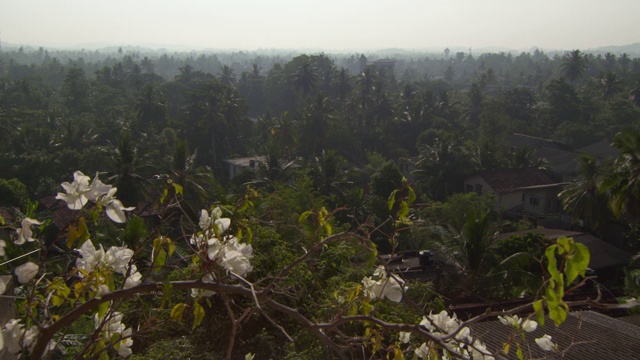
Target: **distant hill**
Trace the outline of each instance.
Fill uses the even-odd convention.
[[[630,55],[640,55],[640,43],[635,43],[633,44],[617,46],[607,46],[601,47],[591,50],[591,52],[599,52],[606,53],[604,52],[619,53],[626,53]]]

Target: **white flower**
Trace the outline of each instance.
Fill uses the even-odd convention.
[[[522,329],[526,332],[531,332],[535,331],[538,325],[538,323],[537,322],[533,320],[525,319],[522,324]]]
[[[114,271],[119,273],[122,275],[126,275],[128,271],[130,262],[133,256],[134,252],[126,247],[119,247],[113,246],[109,248],[105,254],[105,262],[111,266]]]
[[[107,194],[113,187],[110,185],[102,183],[98,177],[98,173],[96,173],[96,176],[87,190],[83,195],[90,201],[96,202],[100,196]]]
[[[206,210],[202,209],[201,211],[201,215],[199,221],[199,225],[201,229],[205,231],[210,229],[212,223],[212,219],[211,218]]]
[[[228,229],[232,221],[228,218],[222,218],[222,211],[218,206],[211,211],[211,217],[205,209],[201,210],[201,215],[199,221],[199,225],[202,230],[211,235],[210,231],[215,224],[216,228],[214,232],[216,234],[220,234],[228,230]]]
[[[459,326],[459,322],[454,312],[453,317],[449,316],[446,310],[442,310],[441,312],[435,315],[431,313],[428,316],[424,317],[420,324],[425,327],[431,332],[444,332],[446,335],[456,330]]]
[[[139,285],[141,282],[142,276],[137,270],[136,266],[132,265],[131,269],[131,273],[129,275],[126,279],[123,288],[125,289]]]
[[[478,340],[474,340],[472,344],[470,346],[470,350],[471,358],[475,360],[493,360],[495,359],[487,349],[485,344]]]
[[[548,351],[553,351],[556,346],[557,345],[552,342],[552,337],[546,334],[545,335],[539,338],[535,339],[536,344],[543,350]]]
[[[0,240],[0,256],[5,256],[5,252],[6,242],[4,240]]]
[[[426,343],[422,343],[421,346],[415,349],[415,355],[420,358],[428,358],[430,354],[430,350]]]
[[[411,333],[412,332],[402,332],[402,330],[399,334],[399,338],[400,342],[404,343],[405,344],[409,342],[410,341]]]
[[[125,358],[132,354],[131,346],[133,345],[133,339],[131,338],[132,332],[131,328],[126,328],[121,334],[121,340],[116,344],[116,348],[118,353],[121,357]]]
[[[387,277],[386,271],[383,266],[379,266],[374,272],[374,277],[379,277],[380,279],[376,281],[369,277],[365,277],[362,281],[364,293],[372,299],[381,298],[385,298],[385,297],[394,302],[401,302],[403,294],[404,281],[395,277]]]
[[[15,354],[19,353],[24,348],[32,349],[35,345],[36,340],[39,334],[39,329],[35,326],[33,326],[29,329],[25,331],[24,327],[18,319],[10,319],[5,325],[2,330],[2,336],[4,344],[6,347],[8,352]]]
[[[39,266],[32,262],[28,262],[15,268],[14,272],[16,275],[19,282],[24,284],[30,281],[37,275],[39,270]]]
[[[498,316],[499,321],[504,325],[516,327],[520,324],[522,320],[517,316],[519,315],[508,316],[510,315],[506,315],[504,316]]]
[[[21,228],[15,229],[18,235],[18,239],[14,241],[15,244],[20,245],[24,244],[26,242],[32,242],[36,240],[32,238],[33,234],[31,230],[31,225],[41,225],[42,223],[36,220],[27,217],[22,220],[21,224]],[[4,248],[3,251],[4,254]]]
[[[130,211],[136,208],[134,207],[124,207],[120,200],[115,198],[115,193],[117,192],[117,188],[111,188],[107,193],[99,198],[96,203],[101,206],[106,208],[106,212],[108,217],[113,221],[117,223],[122,223],[126,222],[126,216],[123,211]]]
[[[106,255],[101,244],[99,250],[95,248],[91,240],[87,240],[77,251],[79,252],[81,257],[76,260],[76,266],[79,270],[83,270],[89,273],[95,268],[103,262]],[[83,277],[82,273],[78,274]]]
[[[0,276],[0,295],[5,293],[6,289],[6,283],[2,279]],[[1,338],[0,340],[2,340]],[[1,346],[0,348],[1,350]]]
[[[69,209],[76,210],[80,210],[87,203],[88,199],[85,195],[89,190],[89,186],[90,178],[79,171],[74,172],[74,179],[73,183],[64,182],[61,185],[67,194],[60,193],[55,197],[66,202]]]

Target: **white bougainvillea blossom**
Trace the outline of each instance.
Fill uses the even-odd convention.
[[[404,285],[404,281],[401,279],[394,276],[389,277],[386,272],[384,266],[380,265],[375,269],[373,277],[365,277],[362,281],[363,289],[365,293],[370,299],[387,298],[394,302],[400,302],[402,299],[403,291],[407,289]]]
[[[9,319],[0,332],[0,350],[6,349],[10,354],[17,354],[23,349],[28,349],[31,351],[35,345],[39,334],[38,328],[34,325],[27,329],[26,329],[19,319]],[[43,356],[47,355],[47,352],[55,348],[56,343],[52,341],[47,344]]]
[[[116,199],[115,194],[118,188],[103,183],[98,179],[98,173],[92,182],[88,176],[77,170],[74,174],[74,182],[70,183],[64,181],[61,185],[66,193],[59,193],[55,198],[65,201],[70,210],[81,210],[88,201],[95,202],[100,208],[104,208],[108,217],[113,221],[118,223],[122,223],[126,222],[126,216],[124,212],[133,210],[135,207],[124,207],[120,200]]]
[[[527,332],[531,332],[535,331],[538,325],[536,321],[528,319],[523,319],[516,315],[506,315],[502,316],[498,316],[499,321],[503,324],[509,326],[515,327],[517,329],[521,329]]]
[[[201,215],[199,220],[199,224],[201,231],[191,237],[190,243],[206,253],[209,260],[216,262],[228,271],[241,276],[245,275],[253,269],[250,261],[253,256],[253,250],[251,244],[240,243],[236,237],[225,234],[231,225],[231,220],[228,218],[222,218],[222,213],[221,209],[216,207],[210,214],[205,210],[201,210]]]
[[[15,275],[17,276],[18,282],[23,284],[28,282],[32,280],[38,273],[39,269],[38,265],[32,262],[28,262],[21,265],[17,266],[14,270]]]
[[[553,351],[557,345],[552,341],[552,337],[546,334],[541,337],[535,339],[536,344],[543,350],[548,351]]]
[[[89,238],[77,251],[81,255],[76,261],[79,276],[82,277],[98,268],[105,268],[120,274],[125,277],[124,288],[129,288],[137,285],[141,283],[142,276],[138,271],[136,266],[130,263],[134,254],[133,250],[124,247],[112,246],[106,252],[103,248],[101,243],[97,249]]]
[[[467,327],[460,328],[462,322],[456,317],[455,313],[451,316],[444,310],[437,314],[431,313],[423,318],[420,325],[427,329],[432,335],[441,338],[454,333],[456,335],[444,340],[452,354],[445,350],[442,357],[444,359],[463,358],[467,358],[487,360],[493,360],[494,356],[487,349],[485,344],[471,336],[471,330]],[[415,355],[419,358],[430,358],[430,349],[435,347],[423,342],[421,346],[415,349]]]
[[[15,230],[19,237],[13,242],[17,245],[21,245],[27,242],[31,242],[35,241],[31,228],[32,225],[41,225],[42,223],[34,219],[27,217],[21,221],[21,227]],[[4,256],[4,248],[2,251]]]
[[[111,341],[116,334],[120,339],[113,345],[120,357],[125,358],[132,354],[131,346],[133,345],[133,339],[131,338],[132,332],[132,328],[126,328],[122,322],[123,314],[119,312],[114,312],[105,319],[100,317],[96,313],[94,316],[94,320],[95,330],[100,329],[100,335],[110,341]]]

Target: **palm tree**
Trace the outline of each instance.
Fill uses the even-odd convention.
[[[338,74],[337,78],[333,82],[334,89],[337,94],[340,101],[344,101],[349,93],[352,89],[351,82],[351,77],[345,68],[342,68]]]
[[[443,136],[436,138],[432,145],[425,146],[422,150],[414,173],[418,183],[422,186],[424,191],[432,196],[433,199],[440,200],[444,200],[453,193],[459,190],[464,179],[468,174],[472,173],[475,169],[470,152],[467,147],[461,139],[450,134],[445,133]]]
[[[220,72],[218,77],[219,81],[223,84],[231,87],[235,86],[236,80],[236,78],[233,69],[226,65],[225,65],[221,68],[221,72]]]
[[[583,54],[580,50],[574,50],[564,56],[561,68],[565,76],[570,82],[575,83],[581,78],[583,73],[587,70],[587,60]]]
[[[305,97],[316,87],[318,76],[315,69],[309,63],[305,62],[300,67],[292,76],[292,82],[296,89],[302,90],[303,94]]]
[[[201,209],[206,207],[210,199],[207,189],[211,189],[213,182],[213,175],[210,168],[206,167],[196,168],[194,165],[197,152],[189,153],[186,141],[180,140],[175,144],[171,167],[167,169],[173,182],[182,186],[183,190],[181,206],[188,216],[194,219],[198,216]]]
[[[610,211],[608,207],[608,198],[605,192],[602,191],[602,181],[608,170],[594,157],[583,153],[578,159],[578,178],[566,186],[564,190],[558,195],[562,203],[563,208],[567,213],[572,215],[575,220],[583,220],[586,226],[596,231],[600,230],[610,217]]]
[[[159,100],[152,85],[147,85],[144,89],[142,95],[137,98],[135,106],[136,115],[140,128],[141,132],[143,129],[149,131],[160,130],[164,123],[166,112],[166,105]]]
[[[619,150],[619,154],[614,164],[613,169],[605,183],[604,187],[610,194],[610,206],[616,216],[623,216],[629,221],[633,223],[640,222],[640,130],[630,130],[616,135],[613,142],[613,146]]]
[[[635,106],[640,107],[640,80],[638,80],[634,89],[631,90],[630,95]]]
[[[608,101],[612,99],[621,89],[620,85],[620,81],[617,76],[617,75],[611,72],[607,72],[600,81],[601,85],[602,99]]]

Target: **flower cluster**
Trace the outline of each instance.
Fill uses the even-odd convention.
[[[486,360],[494,360],[493,355],[487,350],[486,345],[479,340],[472,337],[470,329],[467,327],[460,328],[461,324],[460,320],[456,317],[455,312],[451,318],[445,310],[444,310],[437,314],[431,314],[423,317],[420,325],[426,328],[429,332],[438,337],[444,337],[455,333],[455,337],[449,338],[445,341],[454,354],[449,354],[446,350],[443,355],[443,359],[457,358],[459,357]],[[416,356],[420,358],[431,358],[430,352],[433,347],[424,342],[421,346],[415,349]]]
[[[127,220],[124,211],[131,211],[135,207],[124,207],[120,200],[115,198],[116,188],[101,182],[97,174],[93,181],[87,176],[77,170],[74,174],[74,181],[71,183],[65,182],[61,184],[66,193],[59,193],[55,198],[65,201],[70,210],[79,210],[90,201],[95,202],[98,207],[106,209],[107,216],[113,221],[119,223],[123,223]]]
[[[121,357],[127,357],[132,354],[131,346],[133,345],[132,332],[132,328],[126,328],[122,322],[123,314],[119,312],[113,312],[105,318],[100,318],[97,313],[94,317],[94,324],[96,330],[100,329],[100,336],[110,341],[116,336],[117,336],[118,341],[113,345],[117,352]]]
[[[376,267],[373,277],[365,277],[362,281],[363,289],[365,293],[370,299],[385,298],[385,297],[394,302],[398,302],[402,301],[403,291],[407,289],[404,285],[404,281],[394,276],[389,277],[383,265]],[[378,279],[376,281],[372,278]]]
[[[134,252],[126,247],[111,246],[106,252],[100,243],[98,250],[94,245],[91,240],[87,240],[77,251],[81,255],[76,261],[76,265],[80,277],[83,277],[98,268],[111,270],[124,276],[125,277],[124,288],[129,288],[140,284],[142,276],[138,271],[136,266],[130,263]],[[98,289],[103,293],[108,292],[108,289]]]
[[[531,332],[535,331],[538,325],[536,321],[528,319],[522,319],[515,315],[510,316],[506,315],[504,316],[497,316],[500,322],[505,325],[514,327],[519,330],[521,329],[527,332]],[[536,344],[543,350],[548,351],[552,351],[556,348],[556,344],[551,341],[551,336],[545,334],[541,337],[535,339]]]
[[[32,350],[36,343],[39,333],[38,327],[34,325],[27,329],[26,329],[19,319],[10,319],[3,327],[0,333],[0,351],[4,348],[11,354],[17,354],[23,349],[27,349]],[[45,353],[55,348],[55,342],[50,342],[45,349]]]
[[[253,255],[253,250],[250,244],[240,243],[236,237],[223,234],[230,228],[231,220],[228,218],[222,218],[222,213],[220,208],[216,208],[209,214],[206,210],[202,210],[199,224],[202,231],[195,235],[190,240],[191,244],[205,251],[209,260],[218,263],[228,271],[238,275],[243,276],[253,269],[250,260]]]
[[[512,326],[519,330],[520,328],[526,332],[531,332],[535,331],[538,325],[536,321],[528,319],[522,319],[518,317],[518,315],[509,316],[510,315],[498,316],[499,321],[503,324],[508,326]]]

